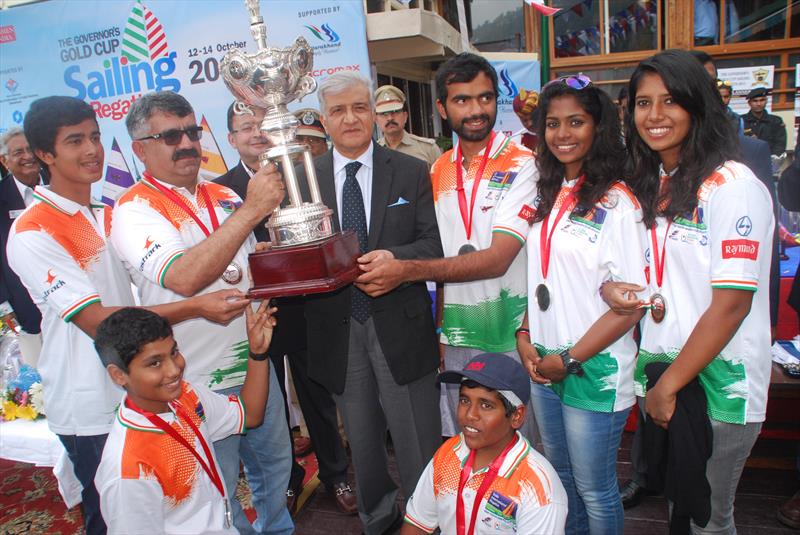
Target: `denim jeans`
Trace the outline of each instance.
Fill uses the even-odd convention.
[[[541,435],[546,457],[557,471],[567,493],[569,512],[566,525],[566,534],[614,535],[623,533],[623,510],[619,494],[616,471],[616,462],[622,431],[630,409],[609,413],[590,411],[564,405],[556,394],[548,387],[532,383],[532,403]]]
[[[274,369],[270,366],[270,379],[269,394],[263,422],[259,427],[248,429],[246,435],[234,435],[213,444],[231,503],[235,526],[241,534],[264,534],[287,535],[294,532],[294,525],[286,506],[286,495],[291,469],[292,449],[285,418],[285,405]],[[251,526],[234,494],[239,476],[239,459],[244,463],[247,480],[253,496],[253,506],[257,514],[256,522]],[[238,394],[241,386],[217,391],[222,395]]]
[[[95,474],[101,460],[104,447],[108,434],[88,436],[66,435],[57,435],[67,451],[68,457],[72,463],[75,474],[83,488],[81,494],[85,530],[87,535],[105,535],[107,530],[101,514],[99,496],[94,483]]]

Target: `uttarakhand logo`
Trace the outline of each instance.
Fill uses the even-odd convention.
[[[338,35],[329,24],[326,23],[321,25],[321,27],[317,27],[313,25],[305,25],[306,28],[318,39],[332,44],[339,43],[341,39]]]
[[[509,98],[513,98],[517,95],[518,91],[517,87],[508,72],[507,68],[502,68],[499,74],[499,78],[500,84],[499,90],[502,95]]]

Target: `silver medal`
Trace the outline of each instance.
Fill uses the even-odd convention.
[[[243,272],[241,268],[237,263],[232,261],[227,267],[221,276],[222,280],[229,284],[233,285],[237,284],[241,281],[243,276]]]

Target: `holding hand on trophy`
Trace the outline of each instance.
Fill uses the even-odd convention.
[[[271,163],[260,168],[248,182],[246,197],[240,209],[252,210],[257,213],[259,222],[266,216],[270,215],[283,202],[286,192],[283,180],[276,164]]]
[[[266,225],[272,245],[271,250],[251,255],[248,260],[255,285],[247,294],[252,298],[278,297],[331,291],[351,283],[360,273],[355,259],[360,255],[358,239],[353,231],[337,232],[333,220],[333,211],[323,203],[310,146],[296,139],[300,120],[287,109],[288,104],[314,92],[318,86],[311,73],[313,69],[313,50],[304,38],[298,37],[290,47],[282,48],[267,46],[265,21],[260,13],[258,0],[244,0],[249,14],[251,32],[257,45],[257,52],[247,53],[238,48],[227,52],[220,65],[223,80],[236,99],[232,109],[236,115],[253,114],[254,107],[265,111],[258,127],[262,138],[269,142],[269,148],[258,156],[262,168],[250,182],[244,208],[253,203],[274,208]],[[276,193],[268,186],[276,180],[280,182],[276,169],[277,164],[281,165],[286,184],[287,202],[285,206],[274,207]],[[293,161],[299,161],[304,180],[301,185]],[[281,188],[279,201],[283,200],[284,192]]]

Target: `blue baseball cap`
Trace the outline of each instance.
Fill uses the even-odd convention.
[[[444,383],[459,384],[465,379],[469,379],[489,389],[496,390],[514,406],[526,405],[530,398],[531,389],[529,375],[523,366],[516,360],[504,354],[492,353],[485,353],[473,357],[461,371],[449,370],[440,373],[437,378],[438,382]]]

